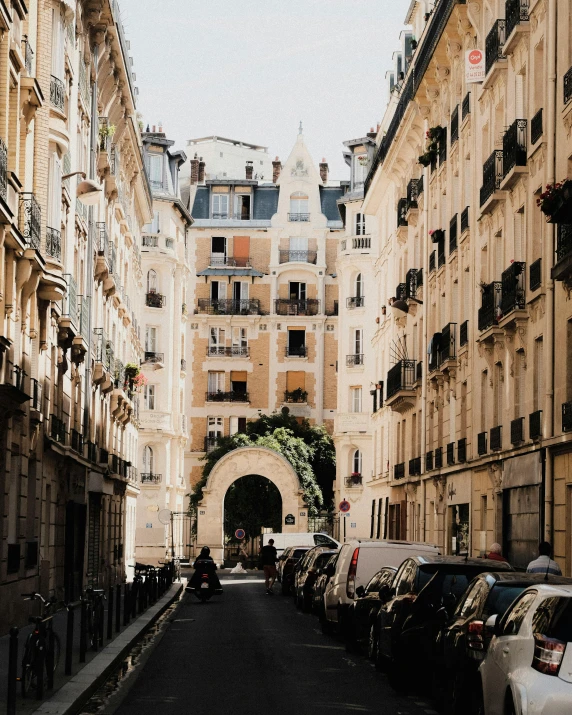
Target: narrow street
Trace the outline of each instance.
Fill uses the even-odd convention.
[[[365,658],[346,654],[343,644],[321,633],[317,619],[296,610],[291,599],[278,595],[266,596],[262,582],[250,579],[223,583],[225,594],[204,605],[188,594],[184,597],[164,635],[144,664],[119,707],[105,712],[123,715],[163,714],[186,711],[198,715],[231,712],[235,715],[265,713],[326,713],[335,712],[384,713],[388,715],[413,715],[433,712],[430,705],[421,698],[404,698],[395,695],[384,676],[378,674]]]

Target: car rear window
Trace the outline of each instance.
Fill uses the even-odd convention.
[[[418,592],[431,580],[435,573],[438,573],[437,582],[442,583],[441,594],[453,593],[458,598],[464,593],[470,581],[476,576],[486,570],[475,567],[460,568],[456,564],[454,568],[448,569],[446,565],[435,565],[429,564],[419,569],[418,582]]]
[[[532,629],[534,633],[539,633],[547,637],[556,639],[563,642],[572,642],[572,599],[563,597],[554,597],[543,600],[537,609],[532,622]]]
[[[289,555],[291,558],[295,558],[298,559],[302,557],[308,550],[309,549],[296,549]]]
[[[501,582],[495,585],[490,592],[486,602],[484,609],[488,616],[498,614],[499,618],[504,614],[510,605],[525,589],[530,584],[524,585],[525,584],[517,585],[509,583],[505,584]]]
[[[319,546],[336,547],[336,543],[325,534],[314,534],[314,543]]]

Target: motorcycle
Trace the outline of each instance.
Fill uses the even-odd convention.
[[[194,565],[195,571],[188,585],[185,590],[189,593],[192,593],[203,603],[207,602],[214,595],[222,594],[222,588],[219,580],[216,574],[216,566],[212,560],[197,560]]]

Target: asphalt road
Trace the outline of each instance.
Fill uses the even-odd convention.
[[[316,618],[296,610],[290,598],[266,595],[263,582],[237,580],[223,584],[225,594],[201,605],[193,596],[185,595],[162,636],[140,669],[115,712],[119,715],[169,715],[186,712],[196,715],[253,715],[270,713],[274,715],[319,715],[323,713],[382,713],[386,715],[418,715],[435,712],[420,698],[399,697],[393,692],[384,676],[377,673],[364,657],[347,654],[342,644],[322,634]]]

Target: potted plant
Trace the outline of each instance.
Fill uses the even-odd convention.
[[[568,223],[572,222],[572,180],[566,179],[561,182],[547,185],[545,190],[537,200],[537,204],[540,209],[547,217],[547,221],[551,223]]]
[[[104,123],[99,126],[99,130],[100,148],[105,151],[108,145],[108,141],[113,137],[116,131],[116,126]]]
[[[438,243],[443,240],[444,240],[445,237],[444,230],[440,229],[433,229],[429,231],[429,235],[433,243]]]
[[[361,482],[361,473],[357,472],[352,472],[351,477],[351,482],[357,484]]]

